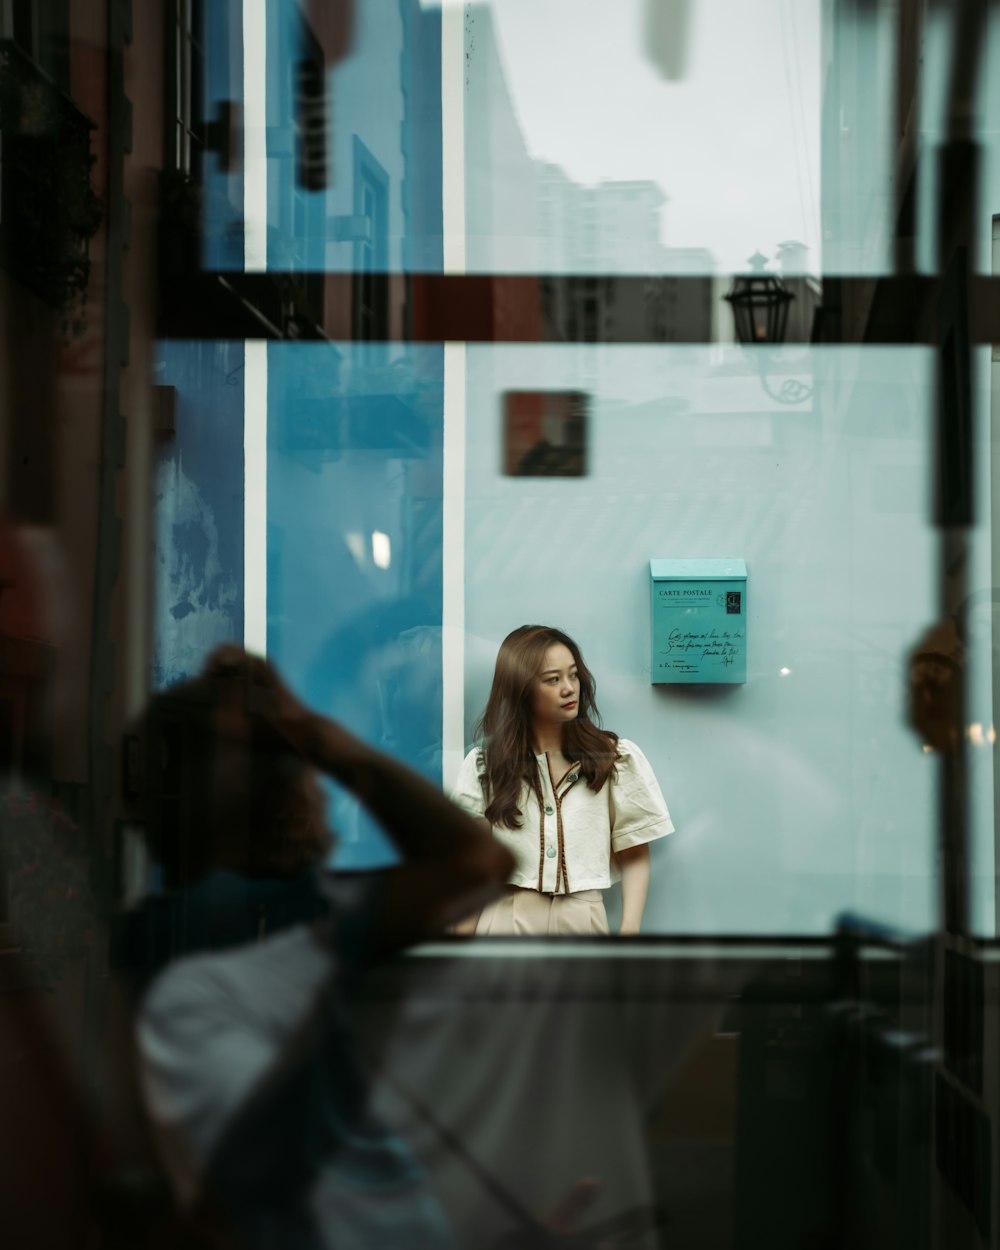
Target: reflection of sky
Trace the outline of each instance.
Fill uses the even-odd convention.
[[[420,0],[422,8],[490,12],[507,82],[530,156],[559,164],[576,183],[590,186],[604,179],[650,180],[660,184],[668,199],[662,215],[662,242],[673,248],[704,248],[713,254],[717,273],[744,270],[746,257],[757,248],[773,259],[777,243],[791,239],[806,243],[811,273],[876,273],[891,270],[890,244],[892,205],[896,13],[883,6],[875,19],[862,16],[867,6],[821,5],[820,0],[489,0],[466,6],[463,0]],[[951,34],[950,5],[928,11],[919,62],[917,119],[920,135],[917,217],[917,263],[921,271],[935,272],[936,149],[944,137],[944,98]],[[976,270],[991,273],[991,219],[1000,201],[1000,145],[995,142],[1000,116],[1000,21],[993,11],[980,50],[975,126],[982,156]],[[687,45],[684,72],[675,82],[659,76],[644,47],[646,13],[656,8],[687,12]],[[821,95],[838,37],[844,57],[840,107],[828,121],[827,150],[821,154]],[[820,195],[835,226],[821,244]],[[838,36],[832,27],[834,15],[843,24]]]
[[[794,238],[810,247],[810,269],[819,269],[820,12],[817,0],[690,0],[686,76],[673,83],[661,77],[644,52],[643,0],[503,0],[490,6],[511,95],[531,156],[558,163],[574,181],[589,184],[608,179],[657,181],[669,198],[663,214],[664,242],[673,247],[705,247],[713,252],[721,272],[742,269],[755,248],[773,257],[778,242]]]

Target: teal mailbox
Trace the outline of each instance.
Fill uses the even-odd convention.
[[[651,679],[653,683],[691,684],[700,683],[743,684],[746,680],[747,571],[745,561],[733,558],[655,559],[650,561],[652,646]]]

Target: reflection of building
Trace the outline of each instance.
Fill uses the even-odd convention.
[[[668,199],[659,185],[649,180],[605,181],[590,186],[573,182],[557,164],[531,158],[510,97],[488,10],[476,10],[473,20],[477,73],[468,85],[471,109],[480,117],[487,142],[467,142],[465,161],[469,220],[475,223],[467,244],[468,269],[483,272],[519,272],[526,268],[550,275],[570,275],[570,280],[551,283],[544,297],[545,335],[557,341],[597,342],[608,339],[709,342],[714,339],[713,259],[705,249],[671,249],[662,243],[662,210]],[[677,283],[672,275],[687,275],[704,281]],[[646,281],[618,281],[619,277]]]
[[[546,165],[539,185],[541,250],[549,260],[547,272],[574,275],[566,281],[553,283],[546,306],[550,336],[560,341],[713,341],[713,308],[712,254],[702,249],[672,249],[660,243],[659,217],[664,198],[656,183],[602,183],[590,188],[572,183],[554,166]],[[674,276],[681,274],[703,280],[679,283]]]
[[[794,298],[788,309],[786,340],[790,342],[809,342],[813,332],[813,322],[822,297],[821,283],[815,278],[808,276],[808,249],[796,240],[778,244],[777,260],[785,287]]]
[[[660,216],[666,198],[658,185],[650,181],[604,182],[591,186],[576,184],[558,166],[547,162],[535,162],[532,171],[538,209],[538,236],[547,271],[575,273],[655,273],[663,270],[663,250],[660,241]]]
[[[339,288],[327,288],[320,311],[323,329],[330,338],[374,342],[387,336],[402,338],[408,313],[404,283],[386,278],[412,269],[433,271],[440,265],[440,137],[435,121],[439,108],[440,19],[415,0],[378,0],[350,5],[311,4],[307,19],[296,0],[271,4],[268,85],[269,268],[350,274],[354,278],[350,306],[341,301]],[[301,61],[326,85],[327,108],[311,107],[307,116],[286,66]],[[313,186],[302,179],[303,154],[312,128],[327,163]],[[350,23],[333,16],[351,10]]]

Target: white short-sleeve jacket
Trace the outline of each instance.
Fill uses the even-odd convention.
[[[494,836],[515,856],[515,866],[508,883],[552,895],[608,887],[618,876],[613,853],[655,840],[675,831],[666,804],[648,760],[633,742],[619,738],[616,771],[598,792],[591,791],[577,766],[572,766],[562,779],[553,778],[546,753],[538,756],[538,791],[525,784],[520,795],[521,828],[492,827]],[[451,797],[470,814],[483,819],[488,800],[484,791],[485,767],[481,750],[473,750],[465,757]]]

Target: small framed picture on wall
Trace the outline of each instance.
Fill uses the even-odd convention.
[[[579,391],[507,391],[503,398],[502,472],[508,476],[543,477],[581,477],[587,474],[589,395]]]

